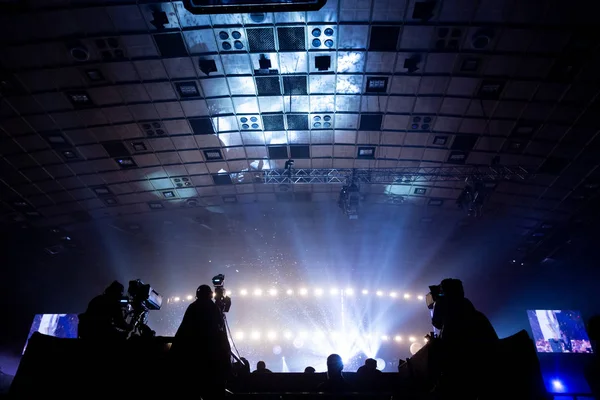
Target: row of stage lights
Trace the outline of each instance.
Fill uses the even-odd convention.
[[[263,335],[260,331],[253,331],[249,333],[239,331],[234,333],[234,340],[241,341],[248,339],[254,341],[259,341],[265,337],[268,341],[273,341],[277,340],[279,336],[277,332],[273,331],[269,331]],[[295,335],[291,331],[287,331],[282,334],[283,338],[287,340],[302,339],[307,339],[310,337],[316,342],[324,339],[328,336],[323,332],[317,332],[310,334],[307,332],[300,332]],[[377,338],[383,342],[394,342],[401,343],[405,341],[405,337],[398,335],[370,335],[368,334],[363,336],[364,341],[370,341]],[[339,339],[346,336],[336,332],[332,332],[327,335],[333,340]],[[417,337],[413,336],[409,336],[407,339],[409,343],[414,343],[418,341]],[[422,341],[427,342],[426,337]]]
[[[249,296],[259,297],[266,296],[276,297],[281,294],[278,290],[273,288],[266,291],[258,288],[251,291],[247,289],[242,289],[237,292],[230,290],[226,290],[225,295],[230,296],[239,295],[244,297]],[[379,297],[402,298],[406,300],[410,300],[414,297],[409,293],[403,293],[402,295],[398,292],[394,291],[388,292],[381,290],[371,292],[364,288],[360,293],[364,296],[374,293],[375,296]],[[310,295],[317,297],[323,297],[327,292],[319,287],[311,291],[306,288],[301,288],[295,292],[293,289],[287,289],[284,293],[288,296],[298,295],[302,297],[306,297]],[[329,295],[335,296],[339,295],[354,296],[356,292],[351,287],[344,290],[333,288],[328,291]],[[168,299],[168,302],[192,301],[194,298],[191,294],[183,298],[176,296]],[[415,299],[422,301],[425,297],[421,295],[417,295]]]

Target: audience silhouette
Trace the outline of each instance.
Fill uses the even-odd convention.
[[[327,380],[319,385],[317,390],[320,392],[344,392],[351,391],[350,385],[347,383],[342,374],[343,368],[344,368],[343,361],[340,355],[336,354],[331,354],[327,359]]]
[[[271,373],[273,372],[266,368],[266,363],[263,361],[259,361],[257,364],[256,368],[257,368],[254,372],[253,370],[253,374],[260,374]]]

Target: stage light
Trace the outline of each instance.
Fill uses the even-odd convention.
[[[330,293],[331,295],[335,295],[338,294],[338,289],[336,288],[332,288],[331,290],[330,288]]]
[[[262,296],[262,290],[260,289],[255,289],[254,291],[254,295],[257,296]]]
[[[242,332],[237,332],[235,336],[236,340],[243,340],[244,338],[244,333]]]
[[[261,335],[260,336],[260,332],[254,331],[256,332],[252,332],[251,337],[254,340],[259,340]]]
[[[335,339],[334,340],[338,338],[338,333],[336,332],[331,332],[330,335],[331,339]]]
[[[305,296],[307,295],[308,291],[306,288],[301,288],[300,291],[300,295]]]
[[[363,289],[362,292],[363,295],[368,295],[369,291],[365,289]]]
[[[242,296],[246,296],[248,293],[249,292],[245,289],[242,289],[240,292],[240,293]]]
[[[405,293],[404,295],[404,299],[410,299],[410,297],[411,297],[409,293]]]
[[[418,300],[422,300],[425,298],[421,295],[419,295],[417,296]]]
[[[416,338],[411,336],[410,338],[409,336],[409,340],[411,343],[416,341]]]
[[[314,292],[315,296],[321,296],[323,293],[323,289],[318,288],[314,290],[316,291]]]
[[[300,332],[298,336],[301,338],[306,338],[308,336],[307,332],[301,331],[303,332]]]
[[[286,292],[287,295],[293,295],[293,291],[292,289],[288,289]]]
[[[386,335],[382,335],[384,336],[381,336],[381,340],[384,341],[388,341],[389,339],[390,338]]]
[[[318,332],[315,332],[315,338],[319,339],[323,339],[325,336],[324,332],[320,331],[316,331]]]
[[[269,333],[268,331],[267,337],[269,340],[273,340],[276,339],[276,332],[272,331],[270,331]]]
[[[390,295],[390,297],[395,298],[397,297],[397,293],[395,292],[391,292]]]
[[[562,382],[561,381],[557,379],[553,379],[552,382],[552,386],[554,390],[558,391],[562,391],[564,390],[564,386]]]
[[[402,341],[402,337],[398,335],[394,337],[394,339],[396,342],[400,342]]]
[[[376,294],[378,296],[383,296],[383,292],[381,291],[377,291]]]
[[[425,344],[426,343],[428,342],[428,338],[425,337],[424,340]]]
[[[271,289],[270,288],[269,293],[272,296],[276,296],[277,294],[277,290],[275,289]]]
[[[189,295],[186,297],[188,301],[191,301],[193,298],[193,296],[191,295]]]
[[[352,288],[348,288],[345,290],[345,294],[349,296],[353,296],[354,294],[354,290]]]
[[[179,302],[180,300],[180,298],[178,297],[174,297],[174,299],[172,299],[176,302]]]
[[[289,339],[288,340],[292,338],[293,335],[292,334],[290,331],[286,331],[284,334],[285,339]]]

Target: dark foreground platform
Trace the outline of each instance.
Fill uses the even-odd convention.
[[[171,398],[172,388],[169,376],[172,369],[169,358],[170,338],[159,337],[150,339],[111,344],[107,343],[87,342],[75,339],[60,339],[36,333],[31,338],[11,387],[10,396],[14,398],[30,398],[60,394],[61,399],[70,398]],[[543,386],[538,362],[533,344],[525,331],[501,340],[497,349],[490,349],[489,372],[490,382],[486,382],[488,395],[480,399],[544,399],[548,398]],[[397,373],[383,373],[375,384],[365,387],[352,372],[344,373],[346,379],[357,392],[343,394],[343,398],[364,399],[417,399],[432,398],[427,389],[427,361],[429,347],[425,346]],[[327,378],[323,373],[308,375],[300,373],[275,373],[267,375],[255,375],[233,378],[229,381],[228,387],[236,398],[279,400],[305,399],[331,396],[317,393],[317,386]]]

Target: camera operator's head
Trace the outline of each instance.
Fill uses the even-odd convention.
[[[122,284],[115,280],[105,289],[104,294],[111,296],[118,297],[123,296],[124,291],[124,287]]]
[[[458,300],[464,298],[464,289],[461,280],[450,278],[442,280],[440,285],[445,298],[452,300]]]
[[[213,296],[213,293],[211,288],[207,285],[203,285],[199,286],[196,292],[196,298],[199,300],[212,300]]]

